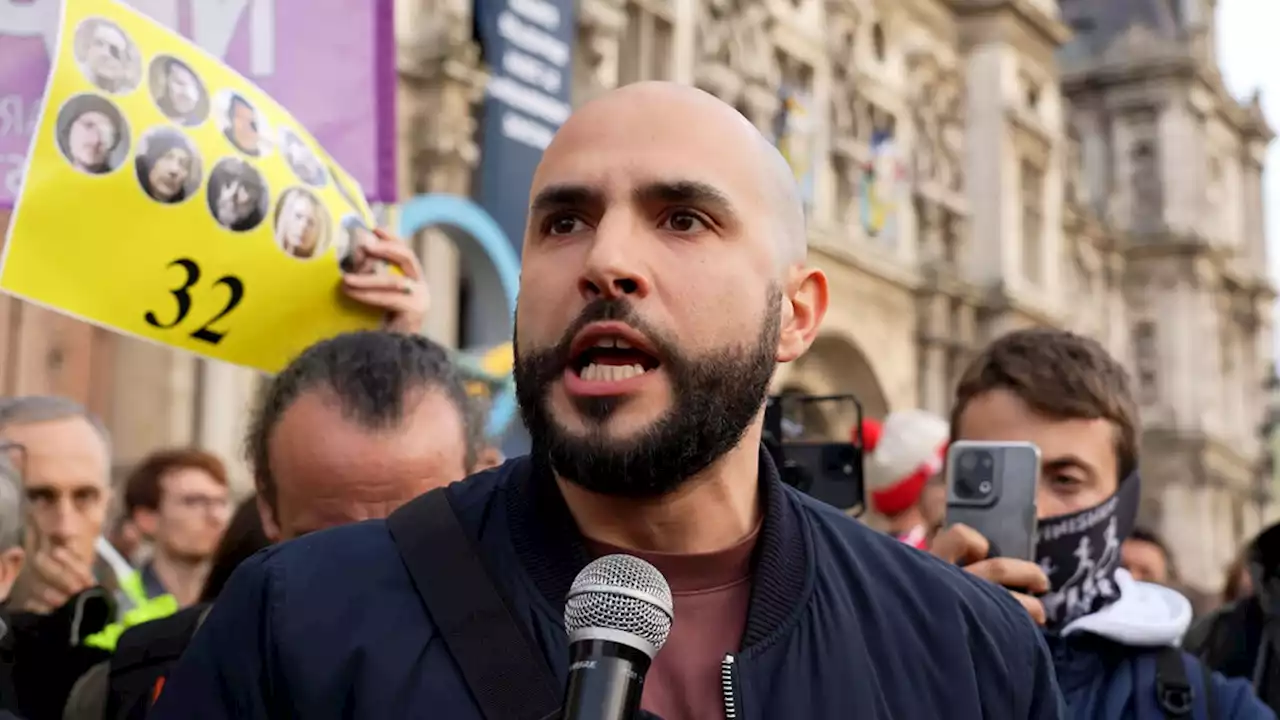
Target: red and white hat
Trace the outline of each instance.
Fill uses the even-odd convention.
[[[871,419],[864,420],[862,426],[864,445],[864,479],[871,506],[878,513],[892,517],[909,509],[917,503],[928,480],[942,470],[949,439],[949,425],[943,418],[923,410],[906,410],[890,414],[882,423]]]

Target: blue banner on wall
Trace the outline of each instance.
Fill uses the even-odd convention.
[[[571,111],[572,62],[576,25],[574,0],[476,0],[475,21],[484,59],[491,73],[483,114],[481,151],[477,200],[493,217],[519,253],[523,237],[531,180],[542,153]]]

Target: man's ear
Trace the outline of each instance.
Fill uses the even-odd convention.
[[[268,540],[274,544],[280,542],[282,532],[277,522],[274,510],[264,497],[263,493],[259,491],[256,496],[256,505],[264,533]]]
[[[794,361],[806,352],[815,340],[828,308],[829,298],[828,282],[824,273],[816,268],[797,266],[790,270],[781,310],[782,315],[779,341],[775,360],[784,363]]]
[[[16,580],[21,572],[25,562],[25,551],[20,547],[13,547],[0,553],[0,602],[6,601]]]

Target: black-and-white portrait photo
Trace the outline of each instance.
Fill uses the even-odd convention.
[[[210,100],[205,85],[192,68],[182,60],[170,55],[159,55],[151,61],[149,72],[150,93],[157,106],[166,117],[179,124],[190,127],[200,125],[209,116]]]
[[[269,197],[268,188],[261,174],[246,161],[236,158],[225,158],[215,163],[207,184],[207,200],[209,209],[218,223],[229,230],[240,232],[255,229],[263,220],[269,211]]]
[[[60,109],[55,125],[56,139],[61,153],[75,169],[88,174],[97,175],[109,173],[120,167],[128,156],[130,145],[130,132],[127,122],[119,109],[110,101],[103,97],[90,94],[81,94],[68,99]]]
[[[325,168],[317,157],[305,143],[298,134],[287,128],[282,128],[280,144],[281,152],[290,167],[298,178],[303,182],[314,187],[323,187],[327,181],[327,174]]]
[[[224,137],[234,148],[251,157],[261,157],[269,148],[270,129],[264,117],[251,102],[242,95],[231,91],[221,91],[214,96],[213,107],[215,118]]]
[[[102,18],[88,18],[80,23],[76,29],[73,41],[73,50],[78,66],[89,81],[103,91],[114,94],[130,92],[139,86],[141,79],[141,61],[138,48],[129,36],[117,24]]]
[[[371,255],[366,249],[370,245],[379,241],[361,218],[355,215],[347,215],[342,219],[337,251],[340,269],[345,273],[368,275],[381,273],[386,267],[386,262]]]
[[[197,193],[202,179],[201,172],[202,166],[199,155],[193,143],[178,129],[167,127],[151,129],[139,139],[135,162],[138,181],[147,195],[158,202],[169,204],[181,202]]]
[[[280,248],[293,257],[307,259],[317,256],[327,248],[330,234],[329,217],[321,201],[312,191],[302,187],[293,187],[281,195],[277,203],[274,215],[275,239]]]

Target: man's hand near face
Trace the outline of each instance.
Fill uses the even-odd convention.
[[[1040,600],[1026,593],[1043,593],[1049,591],[1049,580],[1039,565],[1029,561],[1010,558],[989,558],[989,541],[972,528],[962,524],[956,524],[939,530],[929,550],[933,555],[950,563],[956,564],[972,574],[1009,589],[1011,593],[1023,606],[1037,624],[1044,625],[1046,618],[1044,607]]]
[[[14,586],[9,604],[15,611],[49,614],[66,605],[73,597],[98,584],[92,573],[93,558],[79,558],[68,546],[54,545],[29,526],[24,543],[26,563]]]

